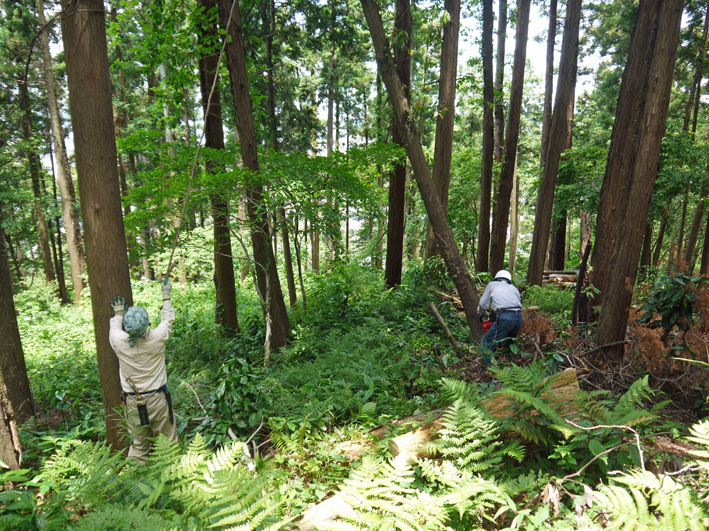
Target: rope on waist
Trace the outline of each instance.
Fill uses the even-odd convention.
[[[123,394],[127,396],[145,395],[150,395],[159,392],[163,392],[167,393],[168,391],[167,386],[166,384],[158,388],[143,392],[131,392],[123,391]]]

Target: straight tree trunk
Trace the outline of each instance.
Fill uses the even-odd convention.
[[[9,259],[9,253],[1,223],[0,225],[0,372],[4,376],[6,383],[3,387],[7,387],[7,395],[13,408],[16,421],[21,424],[34,414],[34,406],[18,325],[13,295],[13,284]]]
[[[652,247],[652,220],[647,220],[643,240],[640,262],[640,271],[642,275],[647,275],[651,267]]]
[[[498,12],[497,53],[496,57],[495,90],[495,103],[494,107],[495,123],[495,146],[494,150],[496,163],[501,163],[503,159],[504,131],[505,126],[504,111],[504,99],[502,95],[504,78],[505,51],[506,47],[507,17],[507,0],[499,0]]]
[[[264,303],[264,318],[267,330],[266,349],[266,363],[271,349],[277,350],[286,345],[290,325],[279,279],[272,247],[267,216],[261,211],[262,197],[262,189],[260,185],[250,185],[247,189],[247,212],[249,217],[254,258],[259,291]],[[244,166],[255,174],[259,174],[259,164],[243,39],[241,19],[238,3],[231,0],[219,0],[220,18],[225,35],[229,40],[226,46],[227,61],[235,107],[242,159]],[[271,337],[267,336],[270,327]]]
[[[483,72],[483,136],[480,190],[480,206],[476,268],[478,272],[488,271],[488,260],[490,244],[490,223],[491,195],[493,175],[494,149],[495,139],[493,107],[495,99],[493,81],[493,41],[492,37],[494,21],[493,6],[493,0],[483,0],[483,20],[481,48]]]
[[[705,207],[704,199],[700,199],[694,215],[692,224],[688,238],[684,256],[684,261],[689,267],[691,272],[693,268],[694,260],[694,254],[701,224],[704,215]]]
[[[385,274],[385,282],[388,287],[394,287],[401,283],[403,260],[403,246],[405,217],[406,161],[395,165],[390,175],[388,202],[387,246],[386,251]],[[397,73],[406,98],[410,100],[411,70],[411,58],[410,60],[412,26],[411,5],[409,0],[397,0],[396,7],[395,29],[407,38],[399,40],[395,48],[395,56]],[[404,146],[404,139],[394,119],[392,126],[392,141],[399,146]]]
[[[596,227],[595,241],[591,258],[591,284],[599,291],[598,295],[588,297],[589,309],[599,305],[606,288],[612,266],[611,261],[622,210],[616,205],[624,205],[629,201],[630,177],[635,160],[641,132],[640,125],[646,106],[649,65],[652,59],[652,48],[660,0],[644,0],[640,5],[631,39],[631,44],[619,94],[604,178],[600,193]],[[656,176],[653,174],[650,178],[653,183]]]
[[[656,242],[655,242],[653,250],[652,265],[653,268],[657,268],[659,264],[662,248],[664,237],[668,223],[668,219],[669,213],[663,212],[661,219],[660,225]]]
[[[504,265],[504,258],[507,234],[511,192],[513,181],[520,125],[527,41],[529,22],[530,0],[518,0],[518,16],[517,20],[515,54],[511,84],[509,109],[505,137],[504,159],[496,196],[496,205],[493,222],[490,252],[490,271],[496,271],[502,269]]]
[[[544,165],[542,182],[538,192],[534,229],[527,276],[527,283],[533,285],[541,285],[547,252],[558,169],[563,151],[569,147],[573,120],[573,109],[577,71],[579,32],[581,9],[581,0],[568,0],[567,5],[558,81],[548,144],[548,150]],[[563,263],[564,246],[560,244],[561,262]],[[562,240],[565,233],[565,225],[562,229]]]
[[[108,443],[116,450],[125,447],[124,431],[121,425],[121,416],[115,413],[122,403],[118,361],[109,344],[109,322],[112,312],[109,302],[115,296],[124,296],[128,305],[133,303],[118,180],[117,159],[106,43],[104,5],[100,0],[62,0],[62,28],[75,149],[76,164],[84,230],[87,264],[96,342],[99,374],[101,382]]]
[[[553,78],[554,66],[554,55],[555,41],[557,30],[557,0],[550,0],[549,5],[549,19],[547,37],[546,60],[544,101],[541,145],[540,168],[544,169],[547,154],[552,117]]]
[[[0,373],[0,460],[6,465],[9,470],[18,470],[22,464],[22,453],[17,424],[11,402],[9,401],[2,373]]]
[[[700,270],[699,274],[705,277],[709,276],[709,216],[707,216],[705,232],[703,246],[702,256],[700,264]]]
[[[519,229],[519,182],[518,167],[515,162],[515,171],[513,175],[513,180],[514,180],[511,197],[510,206],[510,236],[508,262],[510,271],[514,271],[516,264],[517,245]],[[519,159],[516,156],[516,161]]]
[[[372,0],[361,0],[362,5],[374,46],[378,67],[388,91],[391,103],[405,139],[405,147],[431,224],[437,239],[437,244],[461,298],[471,335],[478,340],[482,339],[483,332],[477,315],[478,294],[454,240],[452,232],[448,224],[436,191],[414,123],[408,103],[397,75],[377,4]]]
[[[582,255],[585,251],[587,245],[591,239],[591,217],[590,213],[584,210],[580,210],[580,240],[579,255]]]
[[[630,188],[627,202],[615,207],[622,211],[609,262],[613,264],[603,295],[597,333],[597,344],[607,344],[623,340],[625,336],[628,315],[638,264],[643,232],[652,196],[655,179],[646,176],[656,176],[661,143],[664,135],[681,22],[683,0],[648,0],[639,4],[639,21],[646,12],[653,22],[650,26],[652,41],[645,51],[649,60],[648,76],[641,95],[645,96],[645,105],[640,115],[639,136],[634,152],[633,163],[629,166]],[[623,346],[610,348],[607,352],[608,357],[615,360],[623,359]]]
[[[31,180],[31,185],[34,198],[34,211],[38,227],[39,246],[42,259],[45,277],[48,282],[54,282],[56,279],[51,257],[51,252],[49,242],[49,234],[42,204],[42,195],[40,185],[41,164],[36,151],[32,146],[33,128],[28,89],[25,83],[21,79],[18,85],[19,104],[22,114],[23,123],[22,127],[23,137],[27,144],[26,152]]]
[[[43,59],[43,65],[54,150],[57,163],[57,175],[61,200],[63,222],[67,241],[67,252],[69,257],[75,303],[80,305],[81,299],[81,293],[85,286],[83,275],[85,268],[85,260],[80,229],[79,214],[79,208],[71,175],[71,171],[65,145],[64,136],[57,96],[56,82],[52,70],[52,63],[47,32],[42,30],[40,37]],[[37,0],[36,5],[40,27],[46,23],[43,6],[44,0]]]
[[[447,212],[452,154],[453,132],[455,116],[455,105],[458,47],[460,23],[460,0],[445,0],[444,5],[450,17],[444,28],[441,55],[441,65],[439,87],[433,167],[433,179],[441,205],[445,216]],[[434,255],[440,254],[436,248],[436,242],[430,222],[426,242],[425,261]]]
[[[214,244],[214,277],[216,296],[215,322],[223,326],[228,335],[235,335],[239,330],[238,315],[229,221],[229,201],[226,193],[214,191],[210,194],[213,222]],[[218,54],[212,50],[217,33],[216,25],[205,23],[199,31],[199,38],[205,51],[199,61],[200,86],[205,120],[205,146],[215,150],[224,150],[224,143],[221,102],[219,89],[218,64]],[[199,0],[199,5],[204,9],[204,13],[213,13],[216,7],[215,0]],[[224,170],[221,166],[209,160],[206,164],[208,173],[218,174]]]

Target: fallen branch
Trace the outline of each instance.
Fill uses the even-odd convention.
[[[456,351],[461,351],[460,346],[447,325],[447,324],[439,312],[435,304],[432,301],[430,304],[430,308],[434,315],[437,319],[441,325],[445,332],[447,337]]]
[[[588,351],[581,353],[576,357],[584,357],[599,351],[605,348],[622,345],[631,343],[627,340],[623,340],[621,341],[614,342],[595,347]]]

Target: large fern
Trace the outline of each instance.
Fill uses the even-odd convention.
[[[198,435],[183,452],[178,444],[161,437],[157,439],[154,451],[146,466],[134,465],[118,454],[112,454],[106,444],[72,441],[44,464],[42,474],[36,479],[50,495],[40,508],[48,518],[56,522],[62,519],[85,529],[167,529],[172,527],[250,529],[281,529],[286,522],[281,523],[275,518],[279,504],[266,487],[265,478],[253,474],[247,464],[243,445],[236,442],[213,451],[208,448],[203,438]],[[119,508],[125,513],[118,517]]]

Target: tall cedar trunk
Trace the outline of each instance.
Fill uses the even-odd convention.
[[[50,240],[54,267],[56,274],[61,304],[68,304],[69,302],[64,269],[63,252],[61,225],[61,218],[57,214],[54,219],[56,230],[56,241],[54,230],[50,222]],[[55,204],[58,203],[55,168],[53,151],[50,144],[48,147],[48,156],[51,161],[52,179],[52,198]],[[43,190],[46,195],[46,184],[43,179]]]
[[[267,339],[267,348],[279,349],[285,345],[290,326],[270,239],[268,220],[261,208],[262,200],[262,189],[260,185],[252,184],[247,187],[247,212],[249,217],[254,259],[259,291],[264,302],[264,316],[267,328],[270,326],[271,337]],[[255,174],[259,174],[259,165],[251,102],[244,49],[241,20],[238,3],[231,0],[219,0],[221,24],[229,40],[226,47],[227,61],[235,107],[242,159],[245,166]]]
[[[709,276],[709,216],[707,216],[705,232],[703,246],[702,256],[700,266],[700,270],[699,274],[705,277]]]
[[[697,106],[701,97],[701,83],[703,75],[703,67],[706,60],[706,50],[707,40],[709,33],[709,6],[706,9],[702,36],[697,54],[693,79],[690,88],[690,94],[686,104],[683,125],[683,131],[689,131],[690,116],[693,108]],[[695,124],[696,122],[696,110],[695,112]]]
[[[550,0],[549,7],[549,19],[547,37],[546,59],[545,82],[545,86],[543,115],[540,162],[540,168],[544,168],[548,149],[552,115],[553,78],[554,66],[554,55],[555,41],[557,30],[557,0]]]
[[[610,262],[622,209],[616,207],[627,203],[630,186],[630,177],[635,158],[641,130],[639,126],[646,104],[646,92],[654,31],[659,4],[657,0],[643,2],[640,7],[631,39],[628,58],[622,79],[603,183],[601,188],[598,207],[595,240],[591,258],[591,284],[599,290],[599,295],[588,297],[589,311],[600,304],[612,266]],[[654,183],[654,174],[651,179]]]
[[[445,0],[444,5],[450,17],[444,28],[441,55],[441,65],[439,87],[433,167],[433,180],[445,217],[447,210],[450,179],[454,122],[455,118],[455,104],[460,11],[460,0]],[[440,254],[436,247],[436,242],[430,222],[429,224],[425,253],[425,260],[434,255]]]
[[[518,0],[518,12],[515,51],[510,93],[510,99],[507,124],[505,134],[505,140],[504,159],[497,191],[490,250],[490,271],[496,271],[503,268],[510,202],[520,125],[527,41],[529,22],[530,0]]]
[[[564,210],[553,217],[551,224],[551,231],[549,243],[548,266],[550,270],[563,270],[565,266],[566,256],[566,235],[568,226],[567,225],[567,211]]]
[[[396,73],[388,42],[385,34],[378,7],[374,0],[361,0],[364,12],[373,41],[378,67],[387,89],[399,126],[404,134],[406,151],[411,163],[415,178],[437,241],[437,245],[461,298],[470,332],[475,339],[480,340],[483,334],[477,314],[478,295],[464,262],[460,255],[436,192],[420,141],[415,128],[408,101],[404,96],[402,87]]]
[[[401,283],[403,256],[403,248],[405,211],[406,161],[395,165],[390,175],[388,198],[388,214],[386,260],[385,265],[385,282],[388,287],[393,287]],[[396,7],[395,29],[403,35],[407,35],[405,39],[398,40],[395,50],[396,67],[399,79],[404,91],[404,96],[410,101],[411,67],[411,62],[410,58],[412,26],[411,5],[409,0],[397,0]],[[405,142],[395,120],[392,126],[392,139],[395,144],[403,146]]]
[[[67,251],[69,257],[75,303],[79,304],[81,300],[81,293],[85,286],[83,275],[85,267],[85,260],[81,236],[79,218],[79,208],[71,175],[70,166],[65,145],[63,129],[58,105],[56,83],[52,70],[52,63],[47,32],[43,30],[40,35],[40,41],[42,50],[44,75],[47,93],[47,100],[51,125],[52,139],[57,162],[57,175],[61,200],[63,222],[67,241]],[[45,21],[43,5],[43,0],[37,0],[36,4],[39,24],[44,27]]]
[[[705,204],[703,199],[700,199],[699,203],[695,211],[692,224],[688,238],[684,256],[684,261],[690,268],[690,273],[694,262],[694,254],[701,224],[705,209]]]
[[[10,268],[9,253],[1,223],[0,226],[0,339],[0,369],[5,378],[8,396],[14,410],[16,421],[21,424],[34,414],[34,403],[32,397],[17,320],[13,296],[13,282]]]
[[[476,266],[478,272],[488,271],[488,261],[490,241],[490,218],[494,152],[494,123],[493,108],[494,102],[493,69],[493,4],[493,0],[483,0],[483,6],[482,37],[481,46],[483,73],[483,136],[480,190],[480,205],[478,239]]]
[[[505,122],[504,117],[504,99],[502,95],[503,88],[507,24],[507,0],[499,0],[498,13],[498,21],[497,44],[496,67],[494,91],[496,96],[494,108],[495,130],[495,146],[494,150],[496,163],[501,163],[503,155],[504,133]]]
[[[642,19],[646,11],[652,22],[649,27],[653,38],[646,50],[650,59],[647,80],[640,95],[645,95],[645,105],[640,116],[638,141],[634,149],[633,163],[629,166],[630,188],[627,202],[615,206],[622,212],[609,263],[613,263],[603,295],[597,333],[598,344],[607,344],[624,339],[632,293],[637,270],[643,232],[652,196],[662,139],[664,135],[682,14],[683,0],[649,0],[640,4],[638,20]],[[617,360],[623,357],[623,346],[611,348],[607,353],[610,358]],[[635,30],[632,38],[638,34]]]
[[[267,73],[267,99],[269,114],[269,124],[271,132],[271,143],[274,150],[279,151],[278,132],[278,122],[276,112],[273,52],[273,36],[276,30],[275,16],[276,12],[275,2],[271,0],[268,4],[268,10],[263,15],[265,38],[265,44]],[[297,299],[293,262],[291,254],[289,228],[285,208],[281,205],[274,221],[274,231],[276,226],[280,226],[283,245],[283,253],[289,299],[289,303],[291,307],[295,306]]]
[[[41,167],[39,158],[32,141],[33,129],[28,89],[25,82],[20,80],[18,84],[19,105],[21,110],[23,123],[22,127],[23,137],[27,143],[26,152],[31,180],[31,185],[34,198],[34,211],[37,222],[40,252],[42,257],[45,279],[50,282],[55,281],[55,273],[53,268],[49,243],[49,234],[42,204],[42,195],[40,185],[40,177]]]
[[[213,192],[210,197],[213,221],[214,247],[214,279],[216,295],[215,321],[224,327],[228,335],[235,335],[239,329],[238,314],[229,221],[229,205],[227,193]],[[205,120],[205,147],[217,150],[224,150],[224,144],[222,115],[218,73],[218,55],[212,51],[217,29],[213,24],[206,23],[200,28],[199,36],[203,49],[208,51],[199,60],[200,87]],[[206,13],[214,12],[216,5],[215,0],[200,0],[199,4]],[[224,168],[208,159],[206,164],[208,173],[216,174],[223,172]]]
[[[579,234],[580,238],[579,243],[580,243],[579,250],[580,255],[584,253],[587,245],[590,241],[591,237],[591,217],[590,213],[584,210],[581,210],[579,224],[580,222]]]
[[[567,5],[558,81],[550,131],[547,154],[544,165],[542,182],[538,192],[534,229],[527,276],[527,283],[533,285],[541,285],[549,237],[558,169],[563,151],[569,147],[569,141],[573,118],[573,106],[577,73],[577,67],[581,0],[569,0]],[[563,263],[564,245],[560,245],[561,249]],[[562,230],[565,235],[565,225]]]
[[[518,156],[515,159],[515,170],[513,174],[513,184],[510,205],[510,231],[509,252],[508,256],[509,268],[512,272],[515,269],[518,240],[519,226],[519,185],[518,164],[517,166]]]
[[[62,28],[75,149],[76,164],[85,240],[88,273],[97,350],[98,366],[102,389],[108,443],[116,449],[123,448],[125,444],[120,416],[114,413],[122,401],[117,359],[108,342],[109,323],[112,313],[109,302],[116,295],[124,296],[128,304],[133,304],[118,180],[116,149],[106,42],[104,6],[100,0],[62,0]]]
[[[0,460],[6,465],[9,470],[18,470],[22,464],[22,456],[21,447],[17,425],[12,405],[8,398],[6,387],[2,373],[0,373]]]

